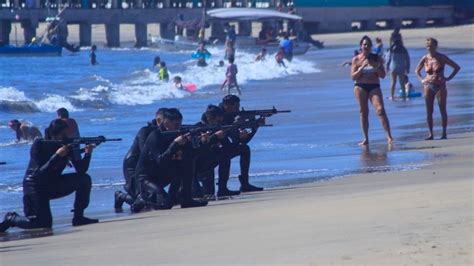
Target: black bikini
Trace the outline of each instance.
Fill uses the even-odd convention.
[[[375,84],[361,83],[357,83],[354,85],[364,90],[365,92],[370,93],[373,89],[380,88],[380,84]]]

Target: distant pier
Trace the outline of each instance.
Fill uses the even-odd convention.
[[[147,28],[149,24],[159,24],[161,37],[173,39],[177,30],[174,22],[178,16],[182,16],[185,20],[196,19],[202,16],[203,4],[208,9],[224,7],[251,7],[276,9],[278,1],[253,1],[249,0],[235,1],[218,0],[214,1],[184,1],[162,0],[131,0],[127,1],[113,0],[70,0],[60,3],[69,7],[61,14],[61,18],[66,25],[79,25],[79,38],[81,46],[90,46],[92,42],[92,25],[105,24],[106,44],[110,47],[120,47],[120,24],[133,24],[135,28],[136,46],[140,47],[147,46],[148,40]],[[324,7],[298,6],[294,0],[298,16],[302,16],[304,29],[311,33],[345,32],[355,30],[374,30],[383,28],[404,27],[425,27],[435,25],[454,25],[459,14],[459,9],[452,5],[430,6],[409,6],[341,7]],[[9,45],[12,23],[16,22],[21,24],[25,43],[31,42],[32,38],[38,35],[37,29],[40,22],[45,22],[48,17],[55,16],[58,12],[57,4],[41,0],[0,0],[0,43]],[[212,33],[222,33],[222,23],[211,23]],[[252,34],[247,30],[243,31],[238,34]],[[188,35],[196,33],[189,31]]]

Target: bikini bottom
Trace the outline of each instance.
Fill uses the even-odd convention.
[[[375,84],[361,83],[357,83],[354,85],[360,88],[366,92],[366,93],[370,93],[373,90],[377,88],[380,88],[380,84]]]
[[[444,87],[440,84],[432,83],[428,83],[426,84],[427,88],[428,88],[435,94],[436,94]]]

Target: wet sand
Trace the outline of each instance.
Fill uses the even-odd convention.
[[[473,265],[472,231],[473,223],[473,178],[474,170],[472,166],[474,133],[466,133],[453,136],[449,140],[413,143],[409,148],[416,149],[425,148],[438,159],[424,169],[406,172],[373,173],[353,176],[337,180],[257,193],[250,198],[213,202],[207,208],[181,209],[143,213],[119,220],[109,220],[96,225],[72,229],[68,232],[48,237],[0,243],[0,264],[5,265],[109,265],[134,264],[139,265],[164,263],[177,264],[315,264],[319,265],[340,264],[402,265],[406,264]]]

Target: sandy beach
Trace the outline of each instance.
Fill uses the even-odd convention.
[[[425,149],[436,158],[433,164],[416,171],[364,174],[333,181],[308,184],[296,187],[254,194],[251,199],[242,198],[235,200],[212,202],[208,208],[180,209],[143,213],[121,220],[109,220],[96,225],[75,229],[68,233],[49,237],[1,243],[0,265],[121,265],[182,264],[223,265],[227,264],[350,265],[473,265],[472,239],[473,219],[473,133],[467,134],[452,136],[449,140],[414,143],[412,149]]]

